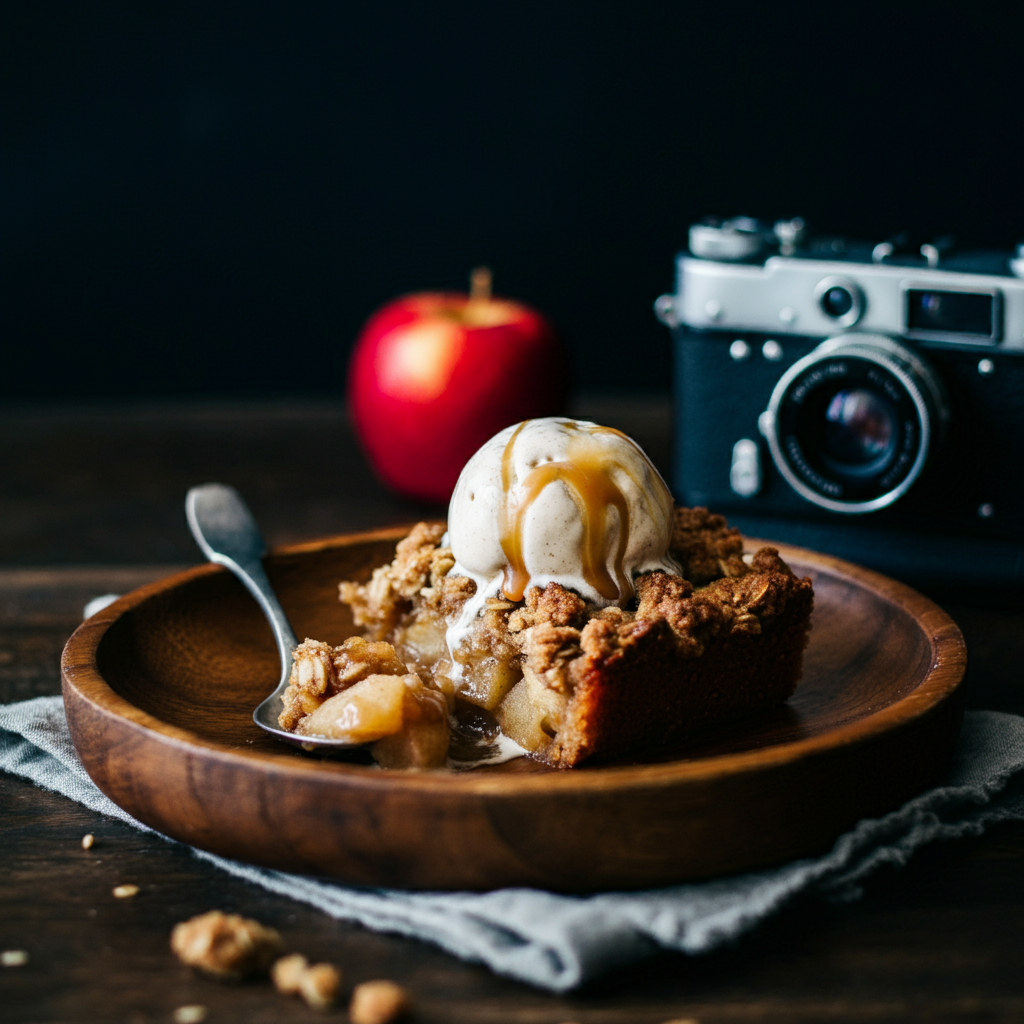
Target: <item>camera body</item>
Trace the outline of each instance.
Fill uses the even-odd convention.
[[[936,590],[975,585],[1009,591],[1024,583],[1024,252],[958,251],[943,241],[910,246],[905,236],[875,245],[828,237],[807,239],[801,220],[781,222],[772,229],[747,218],[693,225],[689,251],[678,255],[675,292],[655,302],[657,316],[672,329],[675,347],[673,488],[681,502],[721,510],[746,533],[827,551]]]

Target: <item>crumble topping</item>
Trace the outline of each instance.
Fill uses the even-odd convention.
[[[683,577],[697,588],[723,576],[740,576],[747,572],[743,559],[743,541],[739,530],[729,527],[724,516],[709,512],[705,507],[675,509],[670,552],[680,564]]]
[[[426,586],[434,589],[456,563],[450,549],[438,546],[446,530],[443,525],[420,522],[397,546],[395,559],[389,564],[376,568],[368,584],[362,585],[344,581],[339,585],[340,599],[351,607],[355,624],[365,629],[368,640],[382,640],[395,628],[402,616],[410,611],[413,600]]]
[[[535,587],[530,589],[525,596],[525,605],[517,609],[509,618],[508,628],[513,632],[519,632],[542,622],[556,627],[574,626],[579,628],[584,624],[587,613],[587,606],[583,598],[557,583],[552,583],[542,589]]]

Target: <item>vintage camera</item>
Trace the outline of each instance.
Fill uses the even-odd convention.
[[[672,329],[675,351],[675,444],[673,486],[679,501],[720,510],[748,534],[788,541],[858,561],[912,582],[942,590],[968,585],[1012,591],[1024,582],[1024,244],[1015,252],[965,251],[945,239],[922,244],[903,235],[877,244],[810,235],[799,218],[767,226],[748,217],[724,221],[710,219],[690,227],[688,251],[678,255],[675,293],[657,299],[655,314]]]

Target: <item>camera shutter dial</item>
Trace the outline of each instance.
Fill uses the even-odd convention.
[[[875,511],[892,504],[905,494],[923,470],[931,448],[943,434],[948,412],[941,382],[915,352],[882,335],[847,335],[827,341],[787,370],[775,387],[763,423],[772,457],[781,475],[803,498],[832,511],[856,514]]]
[[[851,327],[861,318],[864,309],[864,301],[862,293],[856,284],[847,278],[836,276],[830,276],[821,280],[815,288],[815,299],[823,313],[839,327]]]

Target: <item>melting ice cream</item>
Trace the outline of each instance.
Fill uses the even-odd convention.
[[[665,482],[640,447],[620,431],[585,421],[548,418],[529,420],[501,431],[479,449],[465,466],[454,491],[449,510],[449,541],[457,564],[450,572],[472,578],[478,590],[448,634],[449,645],[453,650],[487,599],[500,595],[509,600],[520,601],[528,588],[555,582],[572,589],[597,606],[626,605],[633,596],[633,577],[653,569],[678,574],[679,568],[668,554],[673,518],[673,500]]]

